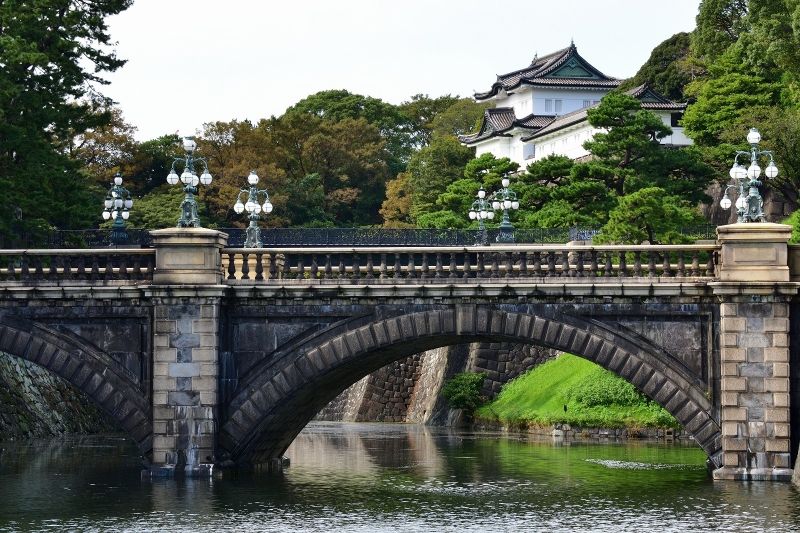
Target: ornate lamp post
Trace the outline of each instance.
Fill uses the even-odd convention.
[[[247,179],[250,187],[240,190],[233,208],[236,213],[239,214],[246,210],[249,214],[250,223],[246,231],[246,238],[244,246],[248,248],[257,248],[262,246],[260,235],[260,229],[258,225],[261,213],[269,214],[273,211],[273,206],[270,201],[268,193],[266,189],[258,189],[257,186],[259,179],[255,171],[251,171]],[[244,192],[248,194],[246,203],[242,203],[241,197]],[[263,205],[259,203],[259,194],[264,196]]]
[[[497,210],[502,209],[503,215],[499,229],[499,233],[496,238],[497,242],[511,243],[515,242],[514,233],[514,228],[510,221],[509,214],[509,210],[515,210],[519,209],[519,202],[516,194],[509,186],[510,182],[509,178],[505,177],[502,180],[502,188],[492,195],[492,209]]]
[[[113,218],[113,223],[110,238],[111,244],[116,245],[125,244],[128,240],[128,235],[126,229],[126,221],[129,217],[129,212],[133,203],[130,192],[126,188],[122,187],[122,175],[118,172],[115,176],[104,201],[104,209],[101,215],[105,221]]]
[[[748,222],[767,222],[763,210],[763,200],[759,192],[758,188],[762,183],[759,179],[762,170],[758,163],[758,157],[763,156],[769,156],[769,163],[765,170],[765,176],[770,179],[778,176],[778,168],[774,163],[772,151],[758,150],[758,144],[762,137],[756,128],[751,128],[747,136],[747,140],[751,147],[750,151],[737,151],[733,165],[729,172],[733,183],[726,187],[723,198],[720,202],[721,207],[726,210],[730,208],[732,202],[727,193],[731,189],[737,190],[737,198],[735,204],[738,215],[737,222],[741,223]],[[743,155],[750,157],[750,165],[746,168],[738,162],[738,158]]]
[[[495,214],[491,207],[490,201],[486,197],[486,191],[481,187],[477,194],[476,200],[472,204],[468,215],[471,220],[478,220],[479,224],[479,231],[476,243],[478,245],[488,245],[488,238],[485,225],[484,220],[494,218]]]
[[[207,186],[212,182],[212,177],[207,168],[206,159],[194,157],[194,153],[197,145],[193,137],[185,137],[183,143],[183,147],[186,153],[185,158],[175,158],[172,164],[171,170],[167,178],[167,184],[174,185],[180,181],[184,186],[185,196],[181,204],[181,214],[177,227],[200,227],[195,196],[198,192],[198,183]],[[176,173],[175,164],[181,161],[184,165],[184,170],[180,176]],[[195,163],[202,163],[203,171],[199,178],[195,172]]]

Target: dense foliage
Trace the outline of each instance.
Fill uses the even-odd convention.
[[[754,125],[763,132],[763,147],[774,151],[781,174],[767,183],[792,211],[800,200],[800,0],[702,0],[694,32],[677,34],[658,44],[638,73],[587,113],[589,122],[600,132],[584,144],[592,157],[579,163],[562,156],[550,156],[525,168],[487,154],[475,159],[474,150],[459,143],[457,135],[475,131],[488,104],[457,96],[417,94],[397,105],[342,89],[324,90],[302,98],[282,114],[253,121],[208,121],[198,133],[199,155],[207,158],[215,182],[200,191],[200,214],[205,224],[218,227],[247,225],[246,217],[233,213],[232,206],[251,169],[258,173],[276,208],[264,223],[269,226],[362,226],[456,228],[476,226],[465,216],[479,187],[495,190],[503,176],[510,176],[522,208],[511,216],[517,228],[581,226],[603,228],[597,242],[665,243],[681,241],[678,229],[703,221],[697,207],[711,200],[705,193],[715,178],[725,182],[733,151],[744,148],[746,129]],[[101,76],[124,65],[111,49],[105,18],[129,7],[130,0],[17,0],[0,3],[0,180],[4,193],[4,209],[0,209],[0,241],[23,232],[97,227],[100,202],[114,173],[120,170],[136,201],[130,221],[133,226],[153,228],[176,223],[181,194],[163,185],[174,158],[181,156],[180,139],[172,134],[138,143],[135,126],[97,90],[104,82]],[[667,150],[658,142],[672,130],[623,91],[646,82],[669,98],[691,101],[682,123],[697,146]]]
[[[109,122],[111,117],[104,109],[108,102],[97,91],[97,86],[105,83],[101,74],[114,71],[125,63],[107,48],[111,42],[104,17],[122,12],[131,4],[131,0],[10,0],[0,3],[0,150],[0,187],[4,195],[3,207],[0,211],[0,236],[29,229],[51,226],[68,227],[90,226],[98,211],[89,184],[81,173],[81,164],[68,156],[69,140],[76,135]]]
[[[461,409],[470,414],[486,400],[481,395],[481,391],[485,375],[482,373],[464,372],[455,375],[445,382],[441,390],[442,396],[447,400],[450,407],[454,409]]]

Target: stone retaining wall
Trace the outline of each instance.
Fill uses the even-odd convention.
[[[431,419],[437,414],[430,401],[423,402],[427,406],[422,413],[416,411],[421,408],[415,398],[437,396],[445,380],[456,373],[465,371],[482,372],[486,375],[482,394],[491,400],[497,395],[504,384],[545,361],[555,357],[556,351],[531,345],[506,343],[474,343],[469,346],[469,355],[446,373],[441,371],[438,365],[425,364],[432,358],[440,359],[441,350],[452,351],[453,347],[424,352],[393,363],[371,374],[346,390],[317,415],[317,420],[435,423],[453,418],[439,415],[437,422]]]
[[[545,426],[534,425],[528,426],[522,426],[518,425],[508,426],[498,422],[480,420],[475,422],[476,429],[498,431],[520,431],[531,435],[561,438],[568,440],[617,440],[632,439],[655,440],[675,440],[690,441],[695,440],[683,429],[645,427],[641,428],[599,428],[574,426],[565,423],[561,423]]]
[[[23,439],[49,437],[72,433],[93,433],[116,430],[87,398],[64,380],[31,362],[0,352],[0,440]]]

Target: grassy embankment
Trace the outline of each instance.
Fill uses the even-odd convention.
[[[584,359],[568,354],[563,354],[554,360],[546,362],[506,384],[495,400],[479,408],[475,413],[476,419],[495,421],[510,425],[548,426],[557,423],[567,423],[575,426],[615,428],[668,427],[679,428],[678,422],[665,410],[639,393],[632,385],[602,368]]]

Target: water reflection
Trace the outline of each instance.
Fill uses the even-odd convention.
[[[451,432],[419,426],[368,424],[315,423],[301,433],[288,452],[293,465],[281,476],[226,474],[222,479],[139,481],[137,452],[129,442],[116,437],[74,439],[21,445],[5,443],[6,450],[0,456],[0,530],[74,530],[273,531],[480,531],[513,530],[540,531],[638,531],[651,528],[667,531],[706,530],[735,531],[792,531],[800,524],[800,496],[788,484],[711,482],[705,469],[703,452],[698,448],[635,443],[623,445],[554,445],[550,442],[531,443],[519,437]]]

